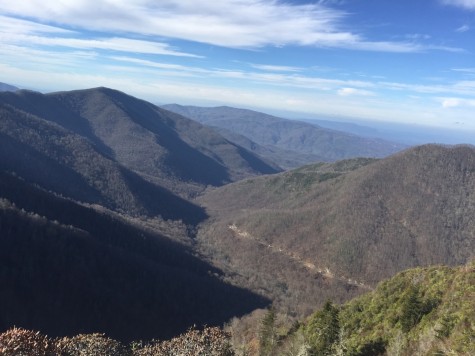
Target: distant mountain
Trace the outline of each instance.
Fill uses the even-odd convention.
[[[231,143],[210,129],[193,121],[117,91],[105,88],[47,94],[25,91],[0,93],[0,169],[16,173],[20,176],[47,189],[84,202],[95,203],[133,214],[161,215],[167,219],[184,219],[189,222],[198,221],[205,216],[197,207],[177,195],[187,198],[208,185],[219,185],[248,176],[265,173],[275,173],[277,169],[263,161],[257,156],[241,147]]]
[[[82,333],[104,332],[123,341],[172,337],[195,325],[220,325],[232,317],[247,313],[268,303],[264,298],[225,283],[220,278],[220,271],[194,256],[190,247],[173,241],[148,222],[118,215],[107,210],[84,206],[41,189],[13,175],[0,172],[0,264],[2,293],[0,293],[0,331],[14,326],[35,329],[57,337]]]
[[[0,82],[0,92],[7,91],[16,91],[20,89],[16,87],[15,86]]]
[[[336,121],[332,120],[314,119],[302,119],[302,121],[321,127],[353,134],[356,135],[366,137],[377,137],[381,138],[382,133],[375,128],[369,126],[348,122]]]
[[[455,124],[451,127],[434,127],[416,124],[379,121],[368,121],[360,120],[353,122],[346,122],[334,120],[308,119],[302,120],[317,126],[338,130],[366,137],[378,138],[389,141],[402,143],[411,146],[433,143],[440,144],[475,144],[474,130],[465,128],[463,123]]]
[[[276,166],[285,169],[289,169],[302,166],[310,162],[326,161],[324,160],[326,159],[318,155],[298,152],[291,150],[283,149],[276,146],[267,146],[261,145],[240,134],[235,133],[227,129],[214,126],[213,129],[228,140],[260,156],[265,158],[267,162],[272,162]]]
[[[237,271],[248,278],[236,278],[242,285],[258,290],[263,285],[267,285],[265,294],[277,300],[282,305],[305,312],[302,308],[309,300],[318,305],[330,293],[339,298],[349,297],[339,285],[346,283],[348,292],[356,289],[360,292],[406,268],[439,264],[455,265],[464,263],[475,255],[475,242],[473,238],[475,206],[475,149],[467,146],[448,147],[427,145],[407,150],[382,160],[361,159],[340,161],[332,164],[317,164],[272,176],[248,179],[208,192],[199,199],[211,216],[210,222],[200,230],[199,240],[203,242],[203,250],[213,257],[218,265],[232,273]],[[314,289],[303,280],[313,277],[328,287],[323,298],[319,296],[323,288]],[[300,274],[289,271],[300,266]]]
[[[295,165],[289,165],[290,162],[280,162],[277,155],[264,155],[281,166],[286,168],[299,166],[302,156],[297,156],[305,153],[306,163],[310,163],[318,161],[332,161],[355,157],[385,157],[407,147],[401,144],[394,143],[374,138],[362,137],[334,130],[326,129],[306,122],[284,119],[249,110],[226,107],[207,108],[172,104],[163,107],[212,127],[218,127],[243,136],[268,149],[276,149],[283,150],[288,153],[293,152],[296,158]]]

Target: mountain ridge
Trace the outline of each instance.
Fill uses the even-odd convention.
[[[301,121],[284,119],[251,110],[234,108],[226,106],[208,108],[191,106],[181,106],[176,104],[162,105],[162,107],[176,112],[210,126],[228,130],[233,133],[242,135],[268,149],[278,149],[282,151],[293,152],[296,158],[297,164],[292,165],[289,161],[280,161],[278,155],[266,154],[269,159],[286,168],[296,168],[302,158],[298,155],[307,155],[305,163],[312,163],[316,161],[333,161],[361,156],[379,158],[388,156],[408,146],[373,138],[363,137],[348,133],[324,128],[319,126]]]
[[[234,144],[230,143],[210,129],[183,117],[161,109],[149,103],[108,88],[96,88],[83,90],[45,94],[26,90],[0,93],[0,134],[3,138],[0,164],[3,170],[15,172],[53,191],[57,188],[59,193],[72,196],[76,200],[102,204],[115,209],[121,209],[132,213],[161,214],[168,218],[179,219],[179,211],[187,211],[186,204],[192,209],[189,214],[184,213],[184,220],[188,217],[195,222],[205,216],[187,200],[208,185],[219,185],[251,175],[278,172],[277,168],[267,164],[257,156]],[[169,214],[168,210],[177,212]]]
[[[0,82],[0,92],[7,91],[16,91],[20,89],[17,87],[6,83]]]
[[[472,233],[474,227],[471,217],[475,212],[475,148],[468,146],[447,147],[436,145],[427,145],[406,150],[387,158],[377,160],[361,159],[315,164],[271,176],[248,179],[206,192],[198,200],[205,208],[211,219],[204,223],[197,238],[222,269],[246,271],[276,281],[274,285],[268,285],[268,292],[284,307],[291,305],[302,313],[307,299],[317,304],[326,298],[315,297],[321,291],[307,289],[302,297],[300,282],[311,275],[311,270],[289,277],[283,271],[285,263],[278,250],[314,266],[317,277],[329,284],[331,276],[356,282],[372,287],[379,281],[407,268],[437,264],[455,265],[464,263],[475,255],[475,246]],[[335,299],[356,292],[348,283],[346,293],[334,286],[329,288]],[[237,239],[230,226],[257,239]],[[239,283],[255,290],[259,285],[239,279]],[[279,294],[278,283],[287,285],[286,294]],[[259,264],[259,255],[265,255],[268,262]],[[257,248],[260,243],[273,248]],[[293,290],[299,290],[299,295],[293,295]],[[255,253],[252,246],[261,252]]]

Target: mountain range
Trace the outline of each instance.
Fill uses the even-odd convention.
[[[182,106],[175,104],[161,106],[162,107],[180,114],[217,129],[220,133],[233,142],[243,143],[242,136],[253,142],[245,145],[284,168],[295,168],[302,165],[319,161],[334,161],[348,158],[361,157],[384,157],[401,150],[407,146],[397,143],[391,142],[376,138],[364,137],[340,131],[328,129],[316,125],[301,121],[284,119],[250,110],[227,107],[214,107],[210,108],[191,106]]]
[[[437,264],[460,265],[474,257],[475,171],[475,149],[470,146],[425,145],[401,150],[402,146],[234,108],[209,109],[186,107],[185,115],[201,117],[199,122],[160,107],[107,87],[45,94],[24,90],[0,93],[0,274],[2,281],[0,331],[15,325],[57,336],[89,332],[105,332],[121,341],[173,337],[194,325],[219,325],[271,304],[293,320],[310,315],[328,299],[338,304],[374,289],[379,282],[407,268]]]
[[[384,159],[356,159],[310,165],[279,174],[248,179],[211,190],[199,198],[210,217],[200,230],[199,241],[218,266],[233,276],[240,285],[262,293],[294,312],[305,314],[308,304],[318,304],[330,296],[334,301],[373,288],[377,282],[407,268],[437,264],[457,265],[465,263],[475,255],[474,224],[472,217],[475,213],[475,148],[468,146],[447,147],[435,145],[426,145],[413,148]]]
[[[1,140],[0,167],[4,170],[16,172],[27,180],[38,184],[45,188],[81,201],[100,204],[115,209],[120,209],[128,213],[162,215],[166,218],[180,218],[177,213],[186,215],[189,203],[179,197],[189,197],[209,185],[220,185],[239,179],[257,174],[278,172],[278,168],[270,165],[252,153],[228,141],[210,129],[190,120],[120,92],[105,88],[46,94],[28,91],[8,92],[0,93],[1,123],[0,130]]]

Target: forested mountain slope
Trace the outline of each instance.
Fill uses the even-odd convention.
[[[28,91],[20,91],[13,93],[0,93],[0,131],[18,151],[21,145],[32,154],[41,155],[57,164],[84,175],[87,170],[103,170],[117,176],[118,172],[112,173],[111,169],[85,168],[89,162],[96,167],[107,165],[118,165],[131,171],[142,179],[186,196],[200,190],[205,185],[221,185],[237,179],[258,174],[276,172],[278,168],[272,167],[250,152],[226,140],[212,130],[184,117],[159,108],[147,102],[108,88],[97,88],[84,90],[46,94]],[[101,191],[107,187],[98,187]],[[24,162],[27,166],[32,162]]]
[[[323,309],[314,313],[303,326],[299,332],[303,332],[306,345],[301,345],[312,353],[320,355],[401,355],[405,356],[420,355],[475,355],[475,264],[473,262],[460,267],[452,268],[440,266],[407,270],[390,279],[379,284],[376,290],[340,306],[325,305]],[[294,349],[299,346],[294,334],[289,340]],[[276,354],[283,354],[276,349]]]
[[[195,325],[221,325],[231,317],[247,313],[268,303],[265,299],[245,290],[225,284],[219,276],[221,272],[193,255],[185,230],[158,222],[159,226],[153,226],[151,222],[118,215],[106,210],[78,204],[70,200],[58,197],[9,174],[0,173],[0,252],[1,294],[0,331],[15,326],[37,330],[52,336],[63,336],[84,333],[103,332],[122,341],[172,337]],[[175,242],[180,234],[185,243]]]
[[[146,102],[107,88],[85,90],[48,94],[26,91],[0,93],[0,263],[1,285],[0,302],[5,307],[0,314],[0,329],[6,329],[15,325],[45,332],[53,336],[89,332],[104,332],[123,340],[174,336],[194,325],[220,325],[230,318],[267,305],[268,300],[222,281],[221,272],[195,255],[191,239],[196,225],[208,217],[204,210],[189,199],[208,185],[221,185],[239,178],[278,171],[254,154],[226,140],[209,128]]]
[[[449,147],[427,145],[407,150],[383,160],[356,159],[328,164],[311,165],[277,175],[244,180],[209,192],[200,198],[212,220],[201,229],[200,239],[204,250],[209,250],[217,262],[231,271],[247,271],[251,276],[254,269],[256,277],[238,279],[240,283],[258,290],[260,283],[253,282],[260,278],[268,282],[266,293],[280,300],[283,305],[292,305],[300,311],[306,300],[315,300],[322,289],[302,288],[294,292],[305,276],[315,275],[327,283],[346,282],[348,290],[356,288],[362,291],[406,268],[436,264],[462,264],[475,255],[474,223],[475,203],[475,149],[467,146]],[[285,261],[300,264],[302,278],[287,274],[289,270]],[[335,296],[346,297],[341,289],[332,291]]]
[[[384,157],[399,151],[406,146],[374,138],[366,138],[343,132],[324,128],[306,122],[284,119],[254,111],[229,107],[219,107],[209,108],[171,104],[163,107],[213,127],[224,129],[235,134],[239,134],[268,149],[276,149],[286,152],[283,161],[279,160],[279,154],[260,153],[282,166],[288,168],[295,168],[299,166],[302,158],[306,158],[306,163],[312,163],[318,161],[332,161],[356,157]],[[294,153],[296,164],[292,165],[288,158],[290,151]]]

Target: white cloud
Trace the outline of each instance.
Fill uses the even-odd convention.
[[[0,15],[0,43],[3,45],[38,46],[65,47],[86,50],[98,49],[147,54],[154,54],[189,57],[201,57],[193,54],[181,52],[177,50],[165,43],[118,37],[106,38],[108,37],[91,39],[85,38],[81,38],[78,32],[54,26],[39,24],[34,22]]]
[[[462,26],[456,29],[456,32],[462,33],[466,32],[470,30],[470,26],[466,25],[462,25]]]
[[[122,56],[113,56],[109,58],[118,61],[126,62],[134,64],[141,66],[146,66],[156,68],[158,69],[173,70],[185,72],[191,72],[208,74],[212,72],[209,70],[197,67],[185,66],[176,64],[162,63],[154,61],[140,59]]]
[[[452,97],[448,98],[440,98],[441,103],[442,107],[448,109],[446,108],[466,107],[475,107],[475,100],[468,99],[462,98],[457,98]]]
[[[431,37],[431,36],[427,34],[414,33],[412,34],[406,34],[405,37],[409,39],[415,40],[424,39],[430,39]]]
[[[302,68],[291,66],[270,65],[255,64],[251,64],[252,67],[261,70],[266,71],[285,72],[297,72],[302,71]]]
[[[416,84],[412,84],[392,82],[381,82],[377,84],[385,89],[404,91],[427,94],[435,94],[450,93],[454,94],[461,95],[475,96],[475,81],[460,81],[449,84],[430,85]]]
[[[55,91],[104,86],[117,89],[153,102],[167,103],[172,102],[195,105],[229,105],[259,109],[263,111],[271,109],[275,112],[280,110],[315,116],[320,115],[336,115],[377,120],[426,124],[433,126],[452,126],[454,119],[454,110],[456,110],[456,119],[461,122],[470,123],[472,130],[474,99],[460,99],[459,105],[444,109],[440,103],[452,97],[439,98],[437,106],[431,106],[422,98],[401,103],[378,97],[371,97],[371,103],[359,96],[338,96],[331,92],[316,93],[312,91],[287,91],[275,86],[275,90],[256,87],[252,89],[217,85],[211,81],[195,83],[174,79],[170,80],[163,76],[154,76],[146,71],[121,72],[121,77],[115,77],[108,71],[103,71],[99,74],[91,72],[87,74],[66,72],[59,70],[55,72],[47,71],[41,66],[29,69],[20,69],[0,62],[0,72],[4,81],[13,83],[17,86]],[[142,73],[139,81],[135,75]]]
[[[475,0],[441,0],[443,4],[448,5],[459,7],[471,10],[475,10]]]
[[[0,0],[0,11],[11,16],[27,17],[46,23],[94,31],[136,34],[180,39],[234,48],[258,48],[266,46],[282,46],[289,45],[335,47],[359,50],[397,52],[417,52],[433,48],[402,42],[373,42],[343,28],[342,22],[351,15],[340,10],[330,7],[324,1],[298,5],[280,0],[237,0],[215,1],[175,0],[139,0],[135,1],[121,0],[72,0],[50,1],[46,4],[35,0],[24,0],[20,1]]]
[[[0,15],[0,32],[16,34],[40,33],[49,34],[53,33],[60,34],[71,34],[75,32],[58,27],[40,24],[30,21]]]
[[[342,88],[337,91],[338,95],[343,96],[355,96],[353,95],[362,96],[372,96],[376,95],[372,92],[365,90],[347,87],[343,88]]]
[[[475,75],[475,68],[453,68],[452,71],[464,73],[471,75]]]

